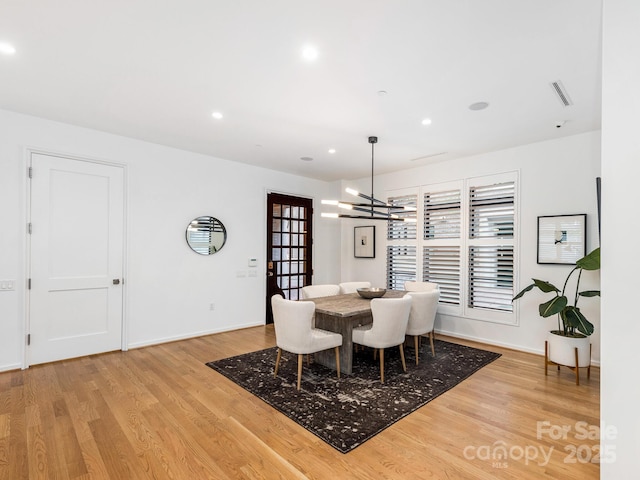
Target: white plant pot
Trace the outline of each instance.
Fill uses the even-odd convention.
[[[579,338],[567,337],[549,332],[548,337],[548,358],[553,362],[565,366],[572,367],[576,367],[575,352],[575,348],[578,347],[578,367],[587,367],[590,365],[591,357],[590,338],[587,336]]]

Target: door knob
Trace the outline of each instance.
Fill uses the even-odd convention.
[[[120,283],[120,279],[113,279],[113,282],[112,280],[113,285],[119,285]]]

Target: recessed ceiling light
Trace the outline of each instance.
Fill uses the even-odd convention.
[[[468,108],[473,111],[477,111],[486,109],[489,105],[489,103],[485,102],[477,102],[472,104],[468,107]]]
[[[302,58],[308,61],[313,61],[317,59],[319,54],[317,48],[311,45],[308,45],[302,48]]]
[[[217,119],[221,119],[223,118],[223,114],[219,112],[213,112],[212,115],[213,118]]]
[[[388,94],[389,93],[385,90],[380,90],[377,92],[379,96],[384,96]]]
[[[336,153],[336,149],[332,148],[328,150],[329,155],[330,154],[334,154]]]
[[[305,161],[312,161],[313,159],[312,157],[308,157],[304,156],[306,157],[301,157],[300,160]]]
[[[16,49],[11,44],[4,42],[0,42],[0,53],[6,55],[12,55],[16,53]]]
[[[426,118],[421,121],[422,125],[426,125],[424,126],[430,125],[432,124],[432,120],[430,118]]]

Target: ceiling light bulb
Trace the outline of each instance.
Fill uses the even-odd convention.
[[[337,206],[339,202],[336,200],[327,200],[323,199],[322,201],[321,199],[321,203],[326,205],[330,205]]]
[[[340,208],[350,210],[354,209],[353,208],[353,206],[349,204],[345,203],[339,202],[337,206]]]
[[[356,190],[348,187],[345,190],[345,192],[350,194],[354,196],[358,196],[359,194],[360,193]]]
[[[302,53],[303,58],[308,61],[313,61],[317,59],[318,55],[318,51],[314,46],[308,45],[303,48]]]
[[[431,125],[432,121],[430,118],[424,118],[421,123],[426,126]]]
[[[213,118],[218,119],[222,119],[223,117],[222,113],[218,112],[213,112],[212,115]]]
[[[16,49],[10,44],[5,42],[0,42],[0,53],[6,55],[12,55],[16,53]]]
[[[326,213],[324,212],[320,214],[322,217],[331,218],[339,218],[338,214],[336,213]]]

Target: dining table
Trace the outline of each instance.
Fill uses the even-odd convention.
[[[345,374],[351,374],[353,366],[353,350],[352,331],[356,327],[372,323],[371,299],[363,298],[357,293],[313,298],[302,301],[312,301],[315,305],[315,327],[321,329],[342,334],[343,341],[340,351],[340,371]],[[321,364],[335,370],[336,366],[333,349],[315,353],[314,360]],[[405,295],[406,291],[387,290],[382,298],[399,298]]]

